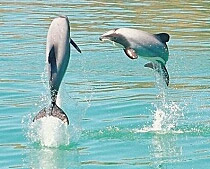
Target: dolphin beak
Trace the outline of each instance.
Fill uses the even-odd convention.
[[[103,41],[103,38],[101,37],[98,38],[100,39],[98,40]]]
[[[114,43],[114,41],[112,39],[112,35],[104,35],[106,36],[103,35],[99,37],[99,39],[101,42],[105,42]]]
[[[112,41],[113,35],[114,33],[115,35],[115,30],[111,30],[107,32],[106,32],[99,37],[99,40],[102,41]]]
[[[73,39],[70,38],[70,42],[80,54],[81,52],[81,51],[79,47],[77,45],[73,40]]]
[[[102,42],[107,42],[112,43],[115,47],[116,45],[114,41],[112,41],[111,37],[107,36],[103,36],[103,34],[100,38],[99,36],[99,40]]]
[[[110,38],[111,37],[107,37],[102,35],[102,36],[99,37],[99,40],[103,42],[106,41],[111,41]]]

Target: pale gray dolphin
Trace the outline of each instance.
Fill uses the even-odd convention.
[[[59,89],[61,83],[67,68],[69,62],[70,56],[70,42],[81,54],[81,51],[74,41],[70,38],[70,29],[68,17],[64,16],[60,16],[60,17],[55,18],[52,22],[49,28],[47,36],[46,53],[46,62],[48,69],[49,84],[51,93],[51,104],[48,108],[46,107],[41,110],[35,117],[33,120],[34,121],[41,118],[46,116],[51,115],[60,119],[65,123],[69,124],[69,121],[67,116],[62,109],[57,106],[56,103],[57,96]]]
[[[156,70],[161,74],[162,74],[167,85],[168,87],[169,81],[169,75],[165,65],[168,60],[169,53],[168,48],[166,44],[166,42],[168,42],[170,37],[167,33],[151,34],[150,33],[135,29],[127,28],[119,28],[117,29],[111,30],[103,34],[99,39],[102,41],[107,41],[112,42],[112,43],[122,47],[123,48],[125,53],[129,58],[133,59],[137,59],[139,57],[138,56],[146,59],[152,62],[153,63],[149,63],[145,64],[145,67],[148,67]]]

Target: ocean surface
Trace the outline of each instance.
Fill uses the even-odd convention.
[[[57,1],[1,0],[0,5],[0,168],[4,169],[8,168],[59,169],[114,169],[210,169],[210,2],[194,0],[178,1],[136,1],[85,0]],[[45,51],[47,31],[52,20],[59,15],[65,15],[69,17],[71,28],[71,37],[78,45],[82,51],[82,55],[71,47],[71,59],[60,89],[59,104],[69,117],[70,122],[69,126],[64,125],[58,120],[52,117],[46,118],[33,123],[32,119],[44,106],[48,105],[50,101],[47,76],[45,65]],[[121,27],[126,27],[139,29],[152,33],[166,32],[171,35],[168,45],[170,53],[166,66],[170,75],[170,83],[168,88],[163,86],[158,74],[143,65],[149,61],[140,58],[132,61],[124,54],[123,50],[108,43],[101,43],[98,37],[108,30]]]

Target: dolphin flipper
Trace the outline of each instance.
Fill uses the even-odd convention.
[[[169,75],[167,70],[164,64],[160,63],[160,68],[158,64],[155,64],[150,62],[150,63],[145,64],[144,67],[147,67],[155,70],[161,75],[162,75],[165,81],[167,86],[169,85]],[[160,69],[161,67],[161,71]]]
[[[67,123],[69,126],[69,121],[67,116],[62,109],[58,107],[55,103],[52,103],[51,107],[47,108],[46,107],[44,108],[34,117],[33,122],[35,122],[35,121],[40,119],[44,117],[51,116],[53,116],[60,119],[61,120],[65,123]]]
[[[73,41],[74,40],[70,38],[70,42],[75,48],[80,54],[81,52],[81,51],[77,44]]]
[[[127,48],[125,48],[124,51],[127,56],[131,59],[137,59],[138,57],[138,56],[135,51],[135,50],[129,47]]]

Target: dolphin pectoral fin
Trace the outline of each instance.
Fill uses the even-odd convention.
[[[160,63],[160,65],[157,64],[159,63],[154,63],[151,62],[147,63],[143,66],[146,67],[147,67],[157,71],[160,75],[162,75],[164,80],[165,80],[167,87],[169,84],[169,75],[167,70],[164,64]],[[161,67],[161,71],[160,69]]]
[[[74,41],[70,38],[70,42],[79,53],[81,53],[81,50],[80,49]]]
[[[127,56],[131,59],[137,59],[138,57],[134,49],[130,48],[125,48],[124,51]]]
[[[54,102],[51,107],[47,109],[46,107],[44,108],[34,117],[33,122],[35,122],[35,121],[40,119],[44,117],[51,116],[52,116],[59,119],[65,123],[67,123],[69,126],[69,121],[67,116],[61,108],[59,108]]]

